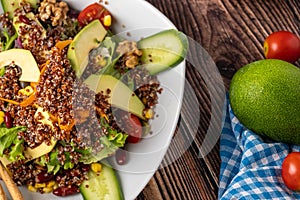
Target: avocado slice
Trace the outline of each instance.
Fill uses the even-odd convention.
[[[18,8],[20,7],[20,3],[22,3],[25,1],[23,0],[1,0],[2,7],[4,11],[4,12],[8,12],[10,20],[11,18],[12,20],[14,13],[14,11]],[[26,2],[30,3],[33,8],[37,8],[38,6],[39,0],[26,0]]]
[[[18,66],[22,69],[22,74],[19,80],[21,81],[28,82],[38,82],[39,80],[40,75],[40,71],[36,62],[33,56],[30,51],[23,49],[9,49],[11,50],[4,51],[0,53],[0,69],[4,67],[13,63]]]
[[[91,89],[97,93],[102,92],[106,93],[105,92],[109,89],[111,94],[109,99],[108,100],[111,105],[121,109],[129,112],[135,115],[144,120],[145,120],[145,118],[143,114],[145,107],[141,100],[135,95],[133,91],[128,88],[124,83],[110,75],[96,75],[94,74],[90,76],[83,82]]]
[[[80,77],[84,71],[88,63],[89,53],[91,50],[99,46],[100,42],[103,40],[106,35],[107,32],[99,20],[94,20],[86,26],[77,34],[72,42],[69,46],[68,52],[67,55],[69,60],[70,60],[72,67],[76,73],[77,77]]]

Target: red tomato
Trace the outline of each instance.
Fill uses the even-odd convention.
[[[132,143],[138,143],[140,140],[142,136],[142,126],[140,121],[138,117],[132,114],[129,114],[129,122],[126,127],[127,130],[126,131],[129,135],[127,139],[127,142]]]
[[[282,177],[284,182],[286,186],[292,190],[299,191],[300,191],[300,152],[293,152],[289,154],[288,154],[286,158],[284,160],[282,164]]]
[[[113,112],[116,119],[118,125],[123,131],[129,135],[127,139],[127,142],[130,143],[138,143],[140,140],[141,139],[143,130],[141,122],[139,118],[133,114],[127,112],[119,109]]]
[[[264,42],[264,53],[266,58],[269,59],[278,59],[293,63],[297,61],[300,57],[300,41],[299,37],[292,33],[287,31],[280,31],[272,33],[268,36]]]
[[[81,26],[85,26],[86,25],[92,21],[98,18],[105,28],[109,28],[111,24],[107,24],[104,22],[104,18],[106,17],[110,17],[111,19],[111,13],[104,7],[101,4],[97,3],[93,3],[80,12],[78,17],[78,21]]]

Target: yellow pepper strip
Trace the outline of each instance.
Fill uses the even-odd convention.
[[[50,63],[50,61],[48,60],[40,66],[41,71],[40,72],[40,77],[43,75],[47,68],[47,67]]]
[[[49,114],[51,121],[56,122],[58,121],[58,117],[53,115],[49,113]]]
[[[101,113],[101,117],[104,117],[105,118],[108,123],[109,121],[108,117],[105,113]]]
[[[20,103],[16,101],[3,98],[0,97],[0,100],[3,101],[8,102],[6,103],[11,103],[17,105],[21,104]]]
[[[57,42],[55,46],[58,48],[59,48],[60,52],[61,51],[73,41],[71,40],[63,40],[65,41],[61,41]]]
[[[25,107],[30,106],[28,105],[32,105],[35,100],[35,92],[32,94],[27,98],[20,103],[20,106]]]
[[[30,82],[30,86],[33,88],[37,88],[36,87],[38,84],[38,82]]]
[[[75,124],[75,120],[71,120],[73,121],[69,124],[63,125],[59,122],[61,122],[60,118],[58,118],[58,124],[61,130],[70,131],[71,131],[73,127]]]

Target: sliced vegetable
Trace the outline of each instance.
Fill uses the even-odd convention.
[[[112,23],[112,17],[110,12],[104,7],[101,4],[97,3],[93,3],[81,11],[78,17],[78,21],[81,26],[84,26],[88,24],[92,21],[96,19],[98,19],[107,30],[111,25]]]
[[[30,82],[38,82],[39,80],[40,75],[40,71],[36,62],[35,59],[32,54],[29,50],[21,49],[9,49],[11,50],[4,51],[0,53],[0,58],[1,62],[0,64],[0,68],[2,68],[13,63],[18,66],[22,69],[22,74],[19,80],[21,81]]]
[[[141,100],[122,82],[112,76],[108,75],[91,75],[84,83],[91,89],[97,93],[102,92],[106,93],[109,89],[111,95],[109,99],[108,98],[109,103],[113,106],[129,112],[134,114],[140,118],[145,119],[144,115],[143,117],[143,112],[145,107]]]
[[[67,56],[71,63],[72,67],[76,73],[77,77],[81,77],[81,76],[88,64],[88,60],[90,51],[95,48],[99,46],[99,43],[103,40],[106,35],[107,32],[98,20],[94,20],[82,29],[75,37],[69,46]]]
[[[113,200],[120,200],[124,199],[123,195],[118,178],[117,177],[114,170],[109,166],[106,164],[102,164],[102,167],[101,172],[97,173],[91,170],[89,171],[88,176],[88,180],[84,181],[80,186],[80,192],[85,200],[94,200],[98,199]]]
[[[1,0],[2,7],[4,10],[4,12],[8,12],[9,14],[9,18],[13,19],[13,13],[16,9],[20,7],[20,3],[24,1],[22,0]],[[30,3],[33,8],[37,8],[39,0],[26,0],[26,2]]]
[[[187,53],[188,44],[188,40],[186,36],[182,32],[172,29],[162,31],[158,33],[138,41],[138,47],[143,53],[142,58],[141,56],[141,61],[144,67],[153,75],[168,69],[175,66],[184,60]]]

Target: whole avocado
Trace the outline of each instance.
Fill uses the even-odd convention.
[[[229,90],[229,96],[230,104],[234,113],[241,123],[251,130],[258,134],[266,136],[276,141],[294,144],[300,144],[300,69],[293,65],[284,61],[273,59],[267,59],[251,63],[239,69],[235,74],[232,79]]]

